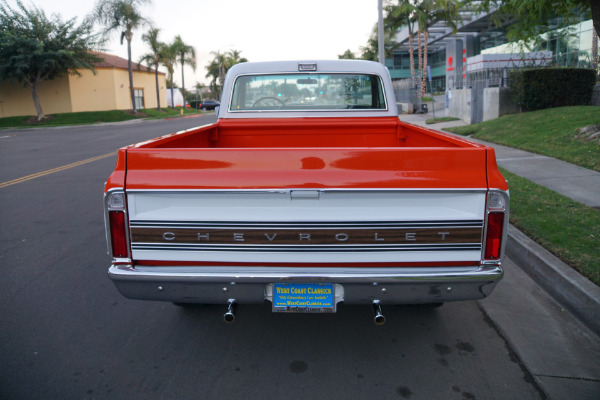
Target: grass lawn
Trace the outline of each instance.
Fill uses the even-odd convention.
[[[592,106],[573,106],[556,108],[503,116],[494,120],[462,127],[447,128],[448,131],[463,135],[470,135],[475,138],[556,158],[593,170],[600,171],[600,142],[588,142],[576,138],[578,128],[596,124],[600,124],[600,107]]]
[[[595,283],[600,285],[600,228],[600,211],[572,200],[544,187],[502,169],[502,173],[509,183],[511,197],[510,202],[510,222],[534,240]]]
[[[160,112],[155,109],[142,109],[135,115],[130,112],[123,110],[117,110],[90,112],[65,113],[49,115],[47,119],[41,122],[37,122],[33,116],[24,116],[0,118],[0,128],[22,128],[41,127],[56,126],[79,125],[113,122],[120,122],[135,119],[146,118],[157,119],[181,116],[182,107],[173,109],[169,108],[162,108]],[[183,110],[184,115],[201,114],[202,112],[191,108],[187,108]]]

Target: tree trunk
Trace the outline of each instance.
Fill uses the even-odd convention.
[[[426,92],[426,83],[428,78],[427,73],[427,62],[428,64],[427,55],[427,50],[428,34],[428,30],[426,29],[424,33],[424,37],[423,64],[423,71],[421,83],[421,92],[423,96]]]
[[[414,56],[413,35],[413,33],[409,31],[409,55],[410,63],[411,83],[411,88],[414,88],[415,84],[415,77]]]
[[[39,122],[45,118],[39,99],[39,90],[38,92],[40,80],[36,79],[30,86],[32,90],[32,96],[33,100],[36,110],[38,116],[37,117],[37,121]]]
[[[159,66],[157,62],[155,65],[155,82],[156,86],[157,106],[157,110],[160,111],[161,111],[160,100],[159,85],[158,72],[158,68]]]
[[[183,103],[183,107],[185,110],[186,106],[186,99],[185,92],[184,73],[184,61],[183,56],[181,60],[182,76],[182,87]]]
[[[422,98],[423,96],[421,92],[421,83],[423,72],[423,52],[422,45],[421,28],[418,31],[418,70],[419,68],[418,77],[418,84],[417,88],[418,104],[418,108],[419,106],[418,112],[420,112],[422,107]]]
[[[174,90],[173,79],[171,79],[171,97],[172,101],[171,108],[175,108],[174,99]]]
[[[132,34],[131,32],[127,32],[126,37],[127,41],[128,59],[128,70],[129,76],[130,94],[133,112],[136,113],[137,111],[135,101],[135,97],[133,83],[133,78],[131,60],[132,56],[131,55],[131,44]]]
[[[591,9],[593,25],[595,31],[597,36],[600,36],[600,1],[596,0],[590,0]]]
[[[598,67],[598,35],[595,30],[593,30],[592,35],[592,68],[597,71]]]

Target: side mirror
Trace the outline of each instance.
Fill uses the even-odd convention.
[[[215,109],[215,113],[217,117],[218,118],[220,107],[221,106],[216,106]]]

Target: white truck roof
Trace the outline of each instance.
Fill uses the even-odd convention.
[[[302,61],[247,62],[234,65],[227,73],[223,89],[220,108],[218,114],[218,118],[284,118],[307,117],[371,117],[398,116],[398,111],[391,79],[389,72],[386,67],[376,62],[360,60],[308,60]],[[385,99],[385,109],[325,110],[321,111],[311,110],[246,110],[242,112],[230,109],[230,105],[233,93],[234,83],[238,77],[246,75],[291,74],[356,74],[375,75],[380,78],[383,88]]]

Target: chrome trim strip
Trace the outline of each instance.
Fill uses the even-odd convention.
[[[304,228],[317,229],[323,228],[324,229],[341,228],[348,229],[389,229],[396,228],[400,229],[417,228],[482,228],[484,224],[482,220],[448,221],[437,221],[391,222],[386,221],[376,222],[365,222],[361,221],[353,222],[304,222],[300,223],[296,222],[244,222],[196,221],[156,221],[134,220],[130,222],[130,228],[195,228],[225,229],[238,228],[256,228],[265,229],[269,228],[285,230]]]
[[[394,192],[429,193],[436,193],[441,191],[451,193],[455,192],[460,193],[468,192],[475,193],[486,193],[489,191],[485,188],[436,188],[432,189],[412,188],[375,188],[371,189],[365,188],[358,189],[346,188],[329,188],[325,189],[321,188],[305,189],[289,188],[285,189],[279,188],[267,188],[265,189],[127,189],[127,193],[163,193],[167,194],[172,193],[204,193],[227,194],[235,193],[246,194],[288,194],[292,191],[302,190],[326,192],[334,192],[338,193],[342,192],[355,193]]]
[[[322,282],[347,283],[368,283],[372,282],[387,283],[420,282],[466,281],[479,280],[500,280],[503,275],[503,269],[498,265],[493,265],[454,267],[412,267],[368,268],[344,267],[334,268],[296,267],[160,267],[121,265],[112,265],[109,270],[109,276],[114,280],[150,281],[154,280],[161,281],[167,280],[193,282],[202,282],[271,283],[278,280],[293,281],[304,281],[317,280]]]
[[[166,244],[144,243],[132,243],[132,250],[158,250],[181,251],[214,251],[243,252],[249,251],[264,252],[390,252],[413,251],[458,251],[479,250],[483,249],[481,243],[468,244],[427,245],[429,244],[415,245],[379,245],[375,246],[365,245],[298,245],[274,245],[270,244],[260,245],[217,245],[195,244]]]

